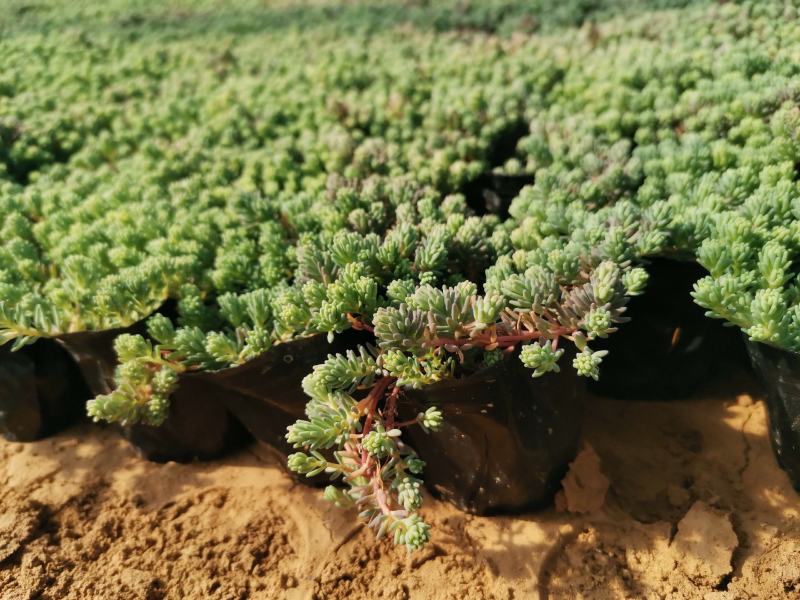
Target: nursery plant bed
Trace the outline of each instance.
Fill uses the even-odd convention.
[[[541,507],[550,503],[570,462],[575,457],[580,431],[582,381],[569,367],[535,380],[514,353],[497,364],[465,377],[447,380],[419,390],[407,390],[399,407],[402,418],[411,418],[431,405],[440,408],[445,416],[440,431],[426,433],[418,427],[409,427],[406,434],[409,443],[425,462],[425,481],[433,494],[452,503],[465,512],[483,515]]]
[[[750,340],[747,336],[743,336],[754,370],[767,392],[765,399],[769,421],[769,433],[772,447],[779,465],[789,476],[796,490],[800,492],[800,356],[788,351]]]
[[[599,340],[592,345],[609,351],[609,355],[604,359],[599,380],[590,382],[589,389],[596,394],[609,397],[641,399],[667,399],[688,397],[700,386],[719,365],[720,359],[743,360],[744,352],[738,334],[718,320],[707,318],[704,309],[695,304],[690,294],[693,284],[707,273],[697,263],[666,258],[652,258],[647,268],[650,277],[645,294],[631,298],[625,315],[632,320],[620,326],[618,331],[605,340]]]

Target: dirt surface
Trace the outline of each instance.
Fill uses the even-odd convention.
[[[576,462],[555,509],[517,517],[475,518],[429,498],[424,513],[436,530],[430,547],[414,555],[376,540],[348,514],[326,504],[316,491],[294,484],[255,447],[213,464],[159,465],[144,461],[112,430],[82,424],[52,439],[28,445],[0,442],[0,599],[83,599],[370,599],[685,598],[715,600],[800,598],[800,499],[773,460],[766,434],[765,411],[753,382],[744,375],[727,378],[724,388],[712,385],[697,399],[672,402],[624,402],[595,399],[587,405],[584,427],[587,449]]]

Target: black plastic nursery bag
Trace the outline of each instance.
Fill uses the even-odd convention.
[[[752,341],[747,339],[746,346],[754,368],[766,391],[766,403],[769,419],[769,431],[773,450],[780,467],[787,472],[796,490],[800,491],[800,356],[794,353]]]
[[[140,425],[122,427],[123,434],[146,459],[161,462],[171,461],[188,462],[196,459],[207,460],[219,456],[246,437],[236,422],[229,416],[222,403],[222,391],[217,388],[190,378],[187,382],[181,381],[179,388],[170,400],[170,410],[166,422],[160,427]],[[118,363],[114,347],[114,340],[121,334],[144,334],[147,330],[143,319],[129,327],[97,331],[66,334],[59,336],[58,341],[69,353],[82,374],[93,396],[110,393],[114,388],[114,373]]]
[[[226,409],[225,400],[228,392],[219,386],[194,376],[183,376],[177,390],[170,398],[169,412],[166,421],[157,427],[139,424],[123,428],[123,434],[144,458],[156,462],[189,462],[197,460],[210,460],[221,456],[246,442],[250,438],[238,422]]]
[[[496,214],[503,218],[507,218],[512,200],[518,196],[524,186],[533,184],[535,179],[533,175],[525,174],[512,175],[508,174],[486,173],[465,186],[463,191],[471,207],[478,212]]]
[[[42,338],[16,352],[0,348],[0,379],[4,385],[0,395],[0,427],[6,437],[20,441],[31,441],[60,431],[85,414],[85,403],[95,395],[107,393],[113,388],[113,376],[117,361],[113,346],[115,338],[122,333],[137,333],[145,330],[141,323],[132,327],[62,334],[54,338]]]
[[[600,368],[600,379],[589,383],[590,391],[600,395],[619,398],[650,399],[667,399],[688,397],[711,375],[721,358],[741,352],[741,342],[737,334],[718,320],[706,318],[704,309],[695,304],[690,294],[694,283],[707,274],[698,264],[664,258],[653,258],[647,268],[650,277],[647,288],[642,295],[631,298],[625,316],[632,320],[620,325],[619,330],[605,339],[591,343],[593,350],[609,349]]]
[[[41,339],[13,353],[8,346],[0,348],[0,434],[11,441],[30,442],[55,433],[67,427],[84,413],[85,402],[89,397],[89,392],[82,379],[80,372],[68,354],[52,339]]]
[[[324,362],[329,353],[341,352],[372,339],[357,332],[350,331],[340,335],[330,345],[324,335],[316,335],[279,344],[245,364],[216,371],[188,372],[180,375],[178,387],[170,399],[170,411],[166,422],[160,427],[137,425],[124,428],[124,433],[131,443],[148,459],[160,462],[170,461],[209,460],[245,443],[253,437],[276,453],[283,464],[288,454],[294,451],[285,439],[287,427],[303,416],[308,398],[302,390],[302,379],[312,371],[314,365]],[[327,477],[317,477],[303,482],[315,484],[326,483]]]
[[[144,321],[140,321],[129,327],[111,329],[99,331],[90,331],[62,334],[55,339],[69,354],[77,366],[93,396],[109,393],[114,387],[114,374],[117,364],[117,357],[114,348],[114,342],[117,337],[123,334],[142,334],[145,330]]]
[[[443,411],[443,427],[439,431],[426,433],[418,426],[411,426],[404,430],[404,438],[426,463],[424,478],[430,490],[436,495],[451,502],[464,511],[477,514],[511,512],[540,507],[550,502],[577,450],[580,428],[580,395],[584,384],[565,360],[561,372],[548,374],[535,379],[514,353],[501,362],[464,378],[452,379],[417,390],[406,390],[399,404],[400,417],[408,419],[434,405]]]
[[[206,382],[224,391],[220,396],[221,402],[258,441],[270,447],[284,463],[287,455],[295,451],[285,439],[287,427],[300,418],[305,418],[305,407],[309,399],[302,390],[302,379],[312,371],[314,366],[325,361],[329,354],[341,353],[373,340],[371,336],[351,330],[336,336],[333,342],[329,344],[325,335],[316,335],[297,339],[273,346],[270,350],[242,365],[214,372],[205,372],[187,375],[186,380],[194,378]],[[326,475],[313,478],[301,478],[302,482],[316,485],[328,483]]]

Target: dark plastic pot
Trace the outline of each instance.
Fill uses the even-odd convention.
[[[223,391],[218,388],[190,379],[186,382],[182,381],[178,391],[171,398],[168,418],[161,427],[138,425],[121,427],[122,434],[146,459],[158,462],[189,462],[195,460],[209,460],[222,455],[242,442],[246,437],[240,426],[225,409],[222,403]],[[84,403],[90,397],[111,392],[114,388],[114,372],[118,364],[113,341],[123,333],[142,334],[146,332],[144,319],[130,327],[94,332],[84,332],[61,335],[57,341],[68,351],[79,368],[91,392],[91,396],[84,397]]]
[[[470,183],[463,190],[470,206],[477,212],[483,214],[487,213],[496,214],[503,218],[508,218],[510,205],[514,198],[518,196],[523,187],[534,183],[534,176],[526,174],[514,175],[491,173],[486,173]]]
[[[506,219],[511,201],[517,196],[523,187],[534,182],[534,176],[530,174],[502,174],[494,172],[493,168],[502,165],[516,154],[519,140],[530,133],[529,125],[523,119],[509,124],[507,128],[496,136],[487,152],[487,163],[494,167],[463,186],[460,190],[464,195],[470,207],[479,214],[493,213]]]
[[[13,353],[6,347],[0,349],[0,434],[8,440],[22,442],[34,441],[61,431],[79,419],[84,413],[85,402],[90,394],[77,367],[66,352],[52,339],[42,339]]]
[[[85,413],[85,402],[96,395],[111,393],[114,387],[114,374],[117,364],[113,341],[123,333],[143,334],[147,331],[143,320],[129,327],[63,334],[53,339],[41,339],[15,353],[0,347],[0,434],[9,439],[20,441],[32,441],[64,429]],[[156,461],[210,459],[221,455],[247,438],[247,434],[225,408],[222,398],[226,395],[225,390],[189,376],[171,400],[170,413],[164,425],[158,428],[139,425],[122,428],[123,435],[148,459]],[[173,303],[167,302],[159,311],[165,313],[174,312]]]
[[[156,462],[203,460],[213,459],[248,442],[252,437],[268,447],[284,465],[287,455],[294,451],[285,440],[287,427],[305,415],[304,410],[308,399],[302,389],[302,379],[331,353],[340,352],[369,340],[355,332],[346,332],[329,345],[323,335],[299,339],[275,346],[267,352],[242,365],[217,371],[190,372],[180,376],[177,391],[170,397],[170,411],[167,421],[160,427],[137,425],[124,428],[124,436],[147,458]],[[327,476],[303,480],[306,484],[327,484]]]
[[[224,403],[258,440],[291,453],[285,439],[286,427],[304,415],[304,409],[308,399],[301,387],[302,379],[312,371],[313,366],[324,361],[331,350],[324,336],[313,336],[277,345],[258,357],[242,365],[216,372],[188,375],[185,379],[195,378],[220,387],[226,391]]]
[[[85,402],[95,395],[109,392],[113,384],[113,374],[116,363],[113,347],[114,340],[120,333],[144,331],[143,325],[137,323],[134,327],[63,334],[55,338],[42,338],[16,352],[0,348],[0,431],[5,437],[18,441],[33,441],[61,431],[85,415]]]
[[[139,425],[127,426],[122,429],[124,436],[144,458],[156,462],[186,462],[212,460],[244,445],[250,438],[239,422],[227,411],[225,401],[228,393],[224,388],[199,378],[186,376],[181,379],[178,390],[170,397],[169,414],[164,424],[158,427]]]
[[[606,339],[594,342],[591,348],[610,350],[600,369],[600,381],[589,383],[590,392],[600,395],[617,398],[652,399],[670,399],[687,397],[706,381],[724,359],[747,360],[738,334],[718,320],[706,318],[704,309],[695,304],[690,294],[695,282],[707,274],[699,264],[664,258],[653,258],[647,268],[650,277],[646,291],[642,295],[631,298],[625,315],[632,320],[619,326],[619,330]]]
[[[755,371],[766,390],[766,403],[769,419],[769,430],[772,447],[779,465],[789,476],[796,490],[800,492],[800,356],[794,353],[745,339],[746,347]]]
[[[80,371],[87,386],[92,395],[108,394],[114,387],[114,374],[117,364],[117,358],[114,349],[114,341],[121,334],[142,334],[146,331],[143,320],[129,327],[111,329],[100,331],[92,331],[63,334],[55,339],[68,353]]]
[[[583,384],[565,359],[562,371],[533,379],[530,370],[523,366],[515,354],[500,363],[463,378],[449,380],[418,390],[408,390],[400,403],[399,412],[402,419],[410,419],[430,406],[438,406],[445,416],[441,431],[425,433],[419,426],[407,427],[404,437],[426,463],[424,478],[431,492],[470,513],[481,514],[516,512],[549,504],[577,451],[581,418],[580,399]]]
[[[186,375],[184,379],[214,386],[223,391],[219,396],[222,404],[231,412],[255,439],[269,447],[284,466],[286,457],[295,450],[285,440],[287,427],[300,418],[305,418],[305,407],[309,399],[302,390],[302,380],[318,364],[324,362],[329,354],[341,353],[373,340],[371,336],[351,330],[337,336],[332,343],[328,343],[326,336],[318,335],[298,339],[277,345],[258,357],[240,366],[214,372],[208,372]],[[305,483],[320,485],[329,483],[329,478],[323,475],[315,478],[298,478]]]

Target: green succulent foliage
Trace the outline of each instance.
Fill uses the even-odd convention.
[[[122,362],[115,373],[116,387],[110,394],[99,396],[87,403],[87,411],[90,417],[96,421],[102,420],[126,425],[140,423],[151,425],[162,425],[168,414],[170,394],[174,392],[178,383],[178,374],[162,358],[158,347],[154,347],[150,342],[141,336],[125,334],[118,337],[115,342],[115,349],[119,358]]]
[[[698,260],[710,273],[695,284],[693,295],[697,303],[707,309],[707,316],[723,319],[740,328],[753,340],[800,353],[800,289],[797,278],[800,247],[800,233],[794,215],[788,221],[783,214],[775,212],[769,196],[761,191],[747,201],[743,207],[716,215],[711,230],[711,236],[702,243],[698,252]],[[756,227],[751,226],[754,218],[764,224]]]
[[[362,438],[362,447],[366,450],[368,454],[376,458],[381,459],[385,458],[390,455],[395,448],[394,442],[392,438],[400,435],[400,432],[397,428],[389,431],[384,431],[383,426],[381,424]]]
[[[320,239],[324,246],[337,231],[382,232],[393,223],[420,223],[428,239],[419,243],[402,233],[376,257],[399,280],[409,280],[408,263],[395,257],[410,247],[418,270],[414,280],[436,286],[461,278],[478,281],[498,250],[538,248],[544,237],[569,232],[585,213],[616,211],[619,228],[602,238],[604,258],[623,259],[664,250],[686,252],[704,239],[710,213],[741,202],[761,184],[790,179],[796,155],[796,107],[792,107],[792,6],[779,2],[749,2],[636,15],[646,7],[684,7],[688,1],[532,3],[503,0],[456,7],[450,2],[409,6],[391,2],[379,12],[358,4],[321,0],[292,16],[300,29],[254,26],[288,17],[277,9],[231,11],[212,0],[197,8],[214,27],[197,28],[193,19],[150,27],[152,5],[133,7],[121,0],[101,8],[51,7],[46,11],[19,10],[29,32],[45,27],[47,36],[11,35],[0,48],[6,67],[0,86],[4,99],[0,151],[3,215],[3,281],[15,288],[4,296],[3,339],[29,341],[43,335],[129,325],[147,316],[189,279],[208,294],[240,293],[289,280],[308,256],[294,247],[304,233]],[[499,228],[463,214],[464,200],[455,195],[438,202],[433,189],[449,194],[491,168],[492,151],[522,124],[528,129],[501,172],[536,174],[536,184],[512,206],[513,226]],[[629,16],[569,35],[542,35],[507,43],[505,34],[610,17],[620,11]],[[550,248],[546,261],[558,274],[577,276],[578,263],[572,250]],[[638,218],[644,224],[630,253],[628,227]],[[697,44],[708,35],[729,45],[721,62],[714,43]],[[319,315],[329,325],[337,322],[335,305],[326,305]],[[244,26],[253,36],[220,36]],[[498,44],[483,44],[485,31],[498,35]],[[477,258],[459,273],[453,263]],[[628,276],[632,293],[643,282]],[[101,29],[91,23],[114,15]],[[437,35],[444,30],[460,30],[460,36]],[[257,49],[275,47],[267,60]],[[592,226],[586,240],[600,241]]]
[[[287,439],[301,450],[288,461],[298,473],[346,476],[346,489],[328,488],[324,496],[339,506],[356,506],[378,533],[416,550],[431,533],[419,515],[422,463],[397,435],[389,408],[403,392],[499,363],[514,348],[535,377],[557,371],[569,345],[576,349],[571,365],[581,376],[599,377],[604,353],[589,347],[624,323],[626,300],[646,290],[648,256],[697,259],[710,273],[695,285],[696,302],[757,340],[800,353],[798,188],[795,165],[800,164],[797,6],[781,0],[702,2],[684,0],[530,1],[513,0],[362,3],[310,0],[298,10],[246,0],[233,8],[218,0],[178,1],[186,19],[163,19],[163,7],[153,2],[56,3],[38,11],[12,0],[0,21],[0,344],[17,349],[42,337],[127,327],[147,318],[147,335],[118,336],[116,390],[88,403],[92,418],[121,423],[162,424],[182,373],[235,367],[295,338],[374,327],[377,346],[330,358],[306,378],[307,416],[290,429]],[[534,181],[513,199],[507,219],[472,212],[484,200],[468,190],[489,175],[524,175]],[[443,414],[432,407],[413,421],[431,432],[442,426]],[[382,389],[374,412],[364,398]]]
[[[492,352],[497,348],[522,345],[520,360],[534,371],[533,376],[537,377],[549,371],[558,371],[558,359],[565,353],[554,344],[561,337],[574,342],[582,352],[590,340],[606,337],[616,330],[616,325],[625,321],[626,289],[622,280],[623,271],[610,261],[603,261],[582,284],[560,280],[556,273],[540,265],[531,266],[522,274],[494,273],[484,286],[490,291],[495,281],[499,290],[480,297],[473,283],[463,282],[454,287],[434,288],[423,284],[398,307],[391,306],[377,309],[373,322],[384,370],[406,387],[423,387],[457,372],[457,364],[469,359],[490,365],[497,360]],[[596,369],[579,368],[575,366],[580,374],[597,378]],[[597,353],[595,360],[598,365],[604,353]]]
[[[349,183],[327,190],[345,203],[345,211],[360,200],[350,192],[369,193],[372,203],[388,207],[385,214],[392,216],[395,204],[405,200],[403,222],[397,221],[397,214],[379,225],[387,229],[366,234],[343,228],[331,233],[317,227],[318,234],[300,233],[293,248],[285,238],[271,246],[281,246],[281,254],[272,257],[270,264],[294,264],[294,270],[270,286],[257,272],[240,271],[241,277],[229,273],[224,243],[208,273],[214,294],[188,282],[176,288],[178,315],[176,325],[158,313],[148,321],[149,334],[161,356],[154,366],[150,349],[137,356],[121,358],[113,399],[115,410],[99,410],[110,403],[108,397],[97,398],[90,406],[94,419],[135,421],[138,414],[151,423],[161,417],[147,416],[136,408],[150,404],[151,388],[128,375],[134,371],[126,365],[147,362],[155,372],[166,367],[178,373],[219,369],[238,366],[270,350],[273,345],[316,334],[326,334],[329,338],[351,327],[353,323],[369,322],[378,308],[396,303],[398,293],[413,291],[427,265],[418,265],[415,250],[432,237],[441,242],[444,271],[462,272],[466,267],[483,269],[494,260],[498,252],[489,244],[483,258],[462,251],[460,236],[464,228],[489,230],[495,225],[496,217],[465,217],[469,212],[458,197],[442,197],[411,184],[401,187],[388,180],[373,179],[358,186]],[[271,215],[268,204],[248,194],[237,201],[237,211],[246,215],[260,211]],[[255,229],[229,229],[242,235],[254,232],[262,239],[266,230],[278,238],[280,233],[270,222]],[[463,210],[461,222],[446,224],[448,207]],[[252,256],[241,264],[257,269],[259,263]],[[430,216],[417,225],[419,209]],[[225,260],[227,276],[222,276],[221,260]],[[168,407],[168,399],[159,399],[159,406]],[[233,237],[237,244],[248,238]],[[245,291],[223,291],[231,287]]]
[[[437,431],[441,429],[443,422],[443,413],[436,407],[428,407],[425,411],[418,414],[417,419],[420,426],[426,431]]]
[[[545,342],[543,345],[538,342],[533,342],[522,347],[520,355],[520,359],[526,367],[533,369],[533,377],[539,377],[549,372],[559,372],[560,368],[558,362],[564,353],[564,349],[554,349],[551,343]]]

